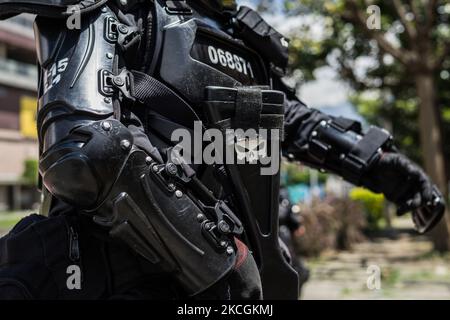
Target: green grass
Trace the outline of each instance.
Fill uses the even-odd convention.
[[[10,229],[21,219],[29,213],[28,211],[26,212],[0,212],[0,230],[4,231],[8,231]]]

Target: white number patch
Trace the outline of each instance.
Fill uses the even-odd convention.
[[[250,62],[247,61],[243,58],[239,56],[228,51],[224,51],[223,49],[218,49],[213,46],[208,46],[208,55],[211,63],[215,65],[220,65],[227,68],[231,70],[235,70],[247,76],[249,76],[253,79],[255,78],[252,67]]]
[[[64,58],[57,62],[53,64],[52,64],[50,68],[45,70],[44,73],[44,93],[45,93],[54,86],[59,83],[61,79],[61,75],[67,68],[69,60],[68,58]]]

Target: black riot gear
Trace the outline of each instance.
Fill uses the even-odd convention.
[[[60,216],[82,221],[86,228],[81,228],[78,237],[82,242],[93,241],[90,233],[102,234],[102,240],[91,247],[82,245],[78,253],[87,269],[92,258],[92,251],[101,243],[115,242],[108,254],[116,257],[117,263],[91,264],[114,278],[124,272],[119,266],[131,254],[138,256],[129,268],[145,269],[144,275],[170,280],[176,284],[175,296],[186,297],[297,299],[297,275],[284,258],[278,242],[278,214],[280,146],[288,158],[339,174],[355,184],[362,184],[381,192],[389,192],[373,180],[378,169],[390,163],[381,155],[394,153],[391,135],[376,127],[365,133],[357,122],[328,116],[306,106],[280,81],[287,65],[289,42],[262,19],[258,13],[244,6],[235,11],[235,1],[149,1],[89,0],[82,1],[0,0],[1,18],[24,12],[35,13],[39,71],[39,101],[38,128],[40,147],[39,168],[48,216],[38,227],[46,229]],[[390,197],[401,205],[419,193],[422,200],[407,208],[424,209],[420,217],[423,232],[439,219],[442,212],[441,198],[437,191],[431,197],[423,187],[404,190],[400,198]],[[13,290],[33,285],[29,272],[24,276],[14,273],[15,263],[4,254],[0,266],[0,288],[7,288],[16,295],[27,290]],[[199,161],[208,149],[204,139],[195,144],[195,136],[205,136],[214,129],[220,150],[226,150],[234,161],[210,163]],[[176,132],[183,132],[194,138],[185,154],[178,152],[179,141],[172,140]],[[68,8],[79,4],[80,28],[67,28]],[[16,242],[6,242],[18,247],[26,247],[26,242],[35,240],[33,223]],[[416,172],[406,162],[395,162],[405,171],[395,170],[415,181]],[[140,282],[140,277],[132,273],[123,285],[129,288]],[[103,293],[108,297],[120,296],[124,291],[114,286]],[[78,293],[80,298],[99,298],[88,290]],[[421,186],[433,186],[425,174],[420,176]],[[49,239],[49,248],[53,247],[55,239]],[[98,285],[85,280],[84,286]],[[230,140],[228,131],[235,130]],[[12,250],[7,245],[0,250]]]
[[[237,9],[237,5],[236,0],[197,0],[199,1],[194,1],[192,2],[197,2],[209,9],[221,13],[225,11],[233,11]]]

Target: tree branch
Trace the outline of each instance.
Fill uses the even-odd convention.
[[[432,68],[436,70],[440,69],[445,60],[450,54],[450,42],[446,42],[442,51],[436,58],[434,61]]]
[[[416,28],[412,22],[407,20],[407,17],[406,17],[408,13],[405,7],[400,0],[393,0],[393,3],[401,22],[404,26],[410,39],[411,39],[412,43],[417,40],[417,32]],[[419,20],[418,22],[419,17],[415,15],[417,25],[419,24]]]
[[[398,61],[407,66],[411,65],[417,59],[414,59],[414,55],[410,52],[401,48],[396,48],[386,39],[384,34],[378,31],[368,29],[366,23],[366,18],[362,12],[358,7],[356,0],[346,0],[347,4],[350,9],[351,15],[347,17],[361,26],[363,31],[376,41],[379,46],[384,52],[388,53],[398,60]]]
[[[425,31],[428,33],[432,28],[436,21],[437,15],[437,9],[438,1],[436,0],[428,0],[428,2],[425,9],[426,15],[426,24]]]

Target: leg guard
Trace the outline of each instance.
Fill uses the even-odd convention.
[[[166,163],[157,162],[146,153],[133,146],[133,138],[125,126],[115,120],[104,120],[79,128],[72,132],[69,141],[75,141],[78,136],[79,145],[75,148],[65,147],[64,141],[59,144],[62,148],[52,148],[50,153],[45,154],[41,163],[41,171],[45,173],[45,181],[53,181],[62,196],[72,204],[85,209],[86,214],[92,215],[97,223],[107,228],[113,237],[120,239],[153,264],[160,266],[162,270],[174,272],[175,276],[189,294],[193,295],[208,288],[228,273],[235,263],[236,249],[232,237],[241,233],[243,228],[240,222],[223,201],[216,200],[198,180],[190,168],[180,164],[181,160],[169,158]],[[84,193],[73,193],[73,183],[65,180],[57,181],[62,172],[71,173],[74,180],[80,177],[80,191],[84,183],[91,182]],[[67,196],[60,191],[67,190]],[[169,152],[170,157],[175,153]]]

